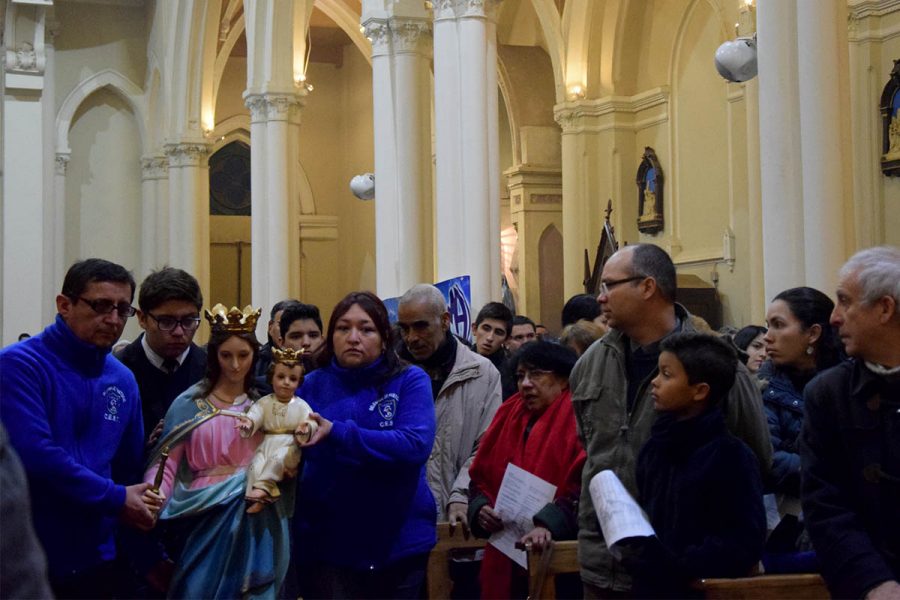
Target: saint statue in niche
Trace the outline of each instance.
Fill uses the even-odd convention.
[[[636,182],[639,193],[639,208],[638,229],[643,233],[653,234],[662,230],[664,225],[663,212],[663,173],[654,150],[650,147],[646,147],[637,173]]]
[[[880,106],[883,125],[881,166],[884,174],[890,176],[900,176],[900,59],[894,61],[894,66],[891,72],[890,78],[883,91]]]

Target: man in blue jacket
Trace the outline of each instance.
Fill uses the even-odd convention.
[[[140,483],[143,448],[143,430],[140,399],[133,374],[109,353],[135,310],[131,305],[136,284],[129,272],[121,266],[98,258],[76,262],[66,274],[61,294],[56,297],[58,313],[55,322],[38,335],[0,351],[0,415],[26,471],[31,494],[35,530],[47,556],[51,586],[57,597],[112,597],[115,550],[114,533],[117,521],[143,529],[151,528],[155,518],[141,498],[148,485]]]

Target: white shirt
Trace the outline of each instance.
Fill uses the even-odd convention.
[[[163,367],[164,359],[154,351],[152,349],[149,345],[146,339],[146,335],[141,335],[141,343],[146,356],[153,366],[160,370],[166,372]],[[186,359],[190,351],[191,347],[189,344],[188,348],[175,359],[178,363],[180,367]]]

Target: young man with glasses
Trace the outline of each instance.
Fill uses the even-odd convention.
[[[578,433],[588,456],[582,476],[582,491],[579,509],[579,556],[585,598],[604,598],[631,591],[631,579],[606,547],[589,491],[590,480],[602,470],[612,469],[632,495],[636,496],[636,462],[639,451],[647,440],[655,418],[651,381],[656,375],[661,342],[674,333],[694,331],[685,308],[676,303],[676,275],[674,263],[665,251],[651,244],[639,244],[623,248],[611,256],[602,269],[600,294],[597,299],[610,328],[607,334],[589,347],[576,363],[569,380]],[[729,430],[748,445],[758,458],[762,473],[767,473],[771,462],[772,448],[757,389],[745,367],[741,365],[734,384],[721,406]]]
[[[121,266],[98,258],[76,262],[66,274],[61,293],[56,297],[57,319],[39,334],[0,351],[0,418],[8,430],[10,441],[23,463],[31,493],[34,528],[47,556],[50,582],[56,597],[112,597],[114,591],[116,548],[114,538],[117,522],[144,529],[152,527],[155,519],[141,497],[149,486],[140,482],[143,457],[143,430],[137,384],[131,372],[109,354],[135,310],[131,305],[135,284],[131,274]]]
[[[206,369],[206,352],[192,341],[199,326],[203,299],[198,281],[184,270],[166,267],[149,274],[141,284],[138,300],[138,319],[144,334],[115,355],[134,373],[140,390],[144,430],[151,446],[160,432],[159,426],[172,401],[180,394],[203,377]]]

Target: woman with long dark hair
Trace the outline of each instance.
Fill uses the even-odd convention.
[[[325,345],[319,357],[320,368],[308,375],[299,393],[316,412],[310,416],[319,426],[309,442],[303,443],[305,463],[294,518],[294,548],[302,596],[318,598],[420,598],[429,553],[436,541],[436,504],[425,479],[425,465],[431,452],[435,433],[435,415],[429,377],[417,367],[402,364],[395,351],[387,312],[382,302],[370,292],[352,292],[337,304],[330,318]]]
[[[759,370],[758,377],[764,381],[762,392],[774,453],[771,473],[770,490],[776,494],[781,522],[769,538],[767,571],[806,571],[816,569],[812,554],[798,554],[798,550],[805,550],[799,505],[800,477],[799,437],[803,419],[803,391],[807,383],[820,372],[838,363],[840,359],[840,343],[828,320],[835,305],[824,293],[809,287],[797,287],[782,292],[774,298],[767,311],[768,329],[764,337],[768,359]]]
[[[175,598],[206,598],[275,597],[284,581],[289,564],[290,544],[288,520],[293,508],[294,479],[286,479],[278,484],[281,488],[281,500],[264,506],[257,514],[247,515],[245,501],[246,471],[263,436],[261,431],[245,439],[241,437],[234,416],[244,412],[255,399],[253,368],[260,347],[254,333],[259,311],[233,309],[229,311],[218,305],[207,316],[213,330],[207,347],[208,362],[206,378],[177,397],[165,415],[163,434],[152,452],[144,480],[157,486],[167,502],[158,517],[181,533],[184,542],[175,558],[176,567],[168,594]]]
[[[749,325],[739,330],[733,337],[734,344],[742,354],[741,357],[744,361],[749,371],[754,374],[758,372],[766,358],[766,348],[764,338],[767,331],[765,327],[754,325]]]

